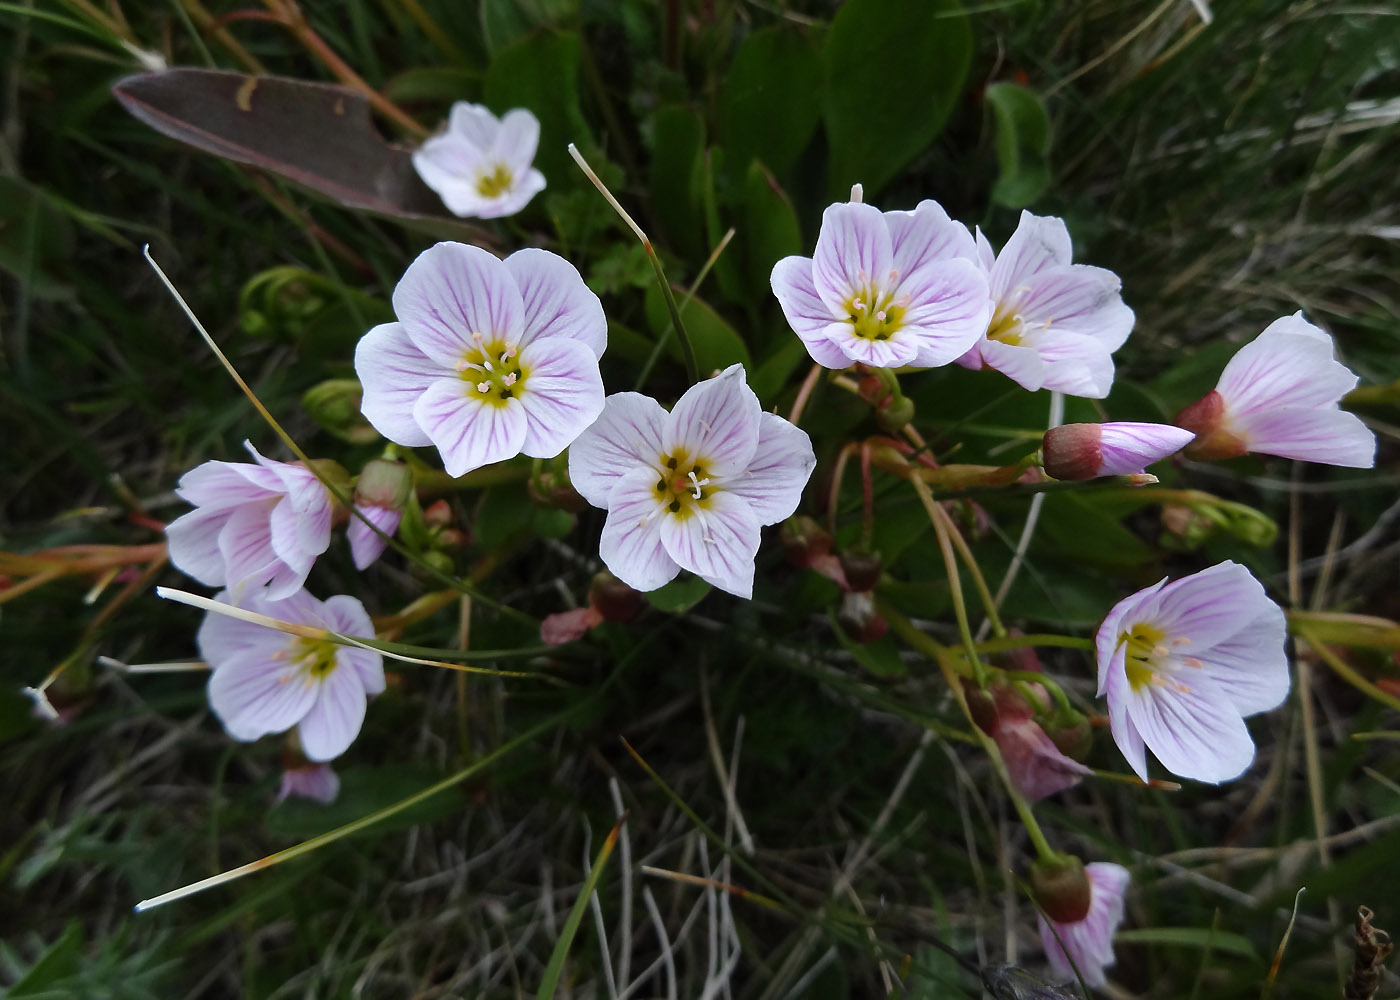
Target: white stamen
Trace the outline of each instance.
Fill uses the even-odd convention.
[[[899,278],[900,272],[896,269],[892,268],[889,273],[889,280],[892,282],[896,282]]]
[[[483,365],[485,370],[490,372],[494,372],[495,370],[493,366],[489,360],[483,357]]]
[[[693,498],[698,500],[702,498],[702,492],[701,487],[709,484],[711,480],[708,477],[704,479],[697,479],[696,475],[693,469],[688,474],[689,480],[694,491]]]
[[[710,536],[703,536],[702,540],[706,543],[711,545],[718,544],[714,538]]]
[[[880,310],[875,314],[877,320],[883,323],[886,319],[886,313],[884,310]]]
[[[503,379],[503,383],[507,388],[515,385],[518,377],[516,373],[512,372]]]
[[[852,308],[857,311],[864,311],[867,307],[859,297],[852,299]]]
[[[489,393],[491,388],[489,382],[483,381],[476,384],[477,391],[483,394]]]
[[[471,339],[475,342],[479,344],[483,342],[484,338],[483,334],[480,331],[471,333]]]

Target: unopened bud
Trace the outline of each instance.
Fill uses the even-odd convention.
[[[844,593],[837,614],[837,619],[843,630],[853,641],[863,644],[873,642],[884,636],[888,629],[888,622],[876,611],[872,594],[868,591]]]
[[[889,398],[887,404],[882,406],[877,410],[875,415],[878,426],[887,433],[894,434],[900,431],[912,421],[915,415],[915,405],[906,395],[898,398]]]
[[[808,568],[817,560],[830,552],[833,542],[832,536],[814,519],[805,515],[797,515],[785,520],[779,530],[779,538],[786,560],[796,568]]]
[[[882,560],[879,552],[864,552],[856,550],[845,550],[838,556],[848,585],[852,591],[863,592],[872,591],[879,581],[882,571]]]
[[[566,462],[561,459],[544,466],[527,481],[527,488],[533,500],[543,506],[560,509],[570,513],[579,513],[588,508],[589,504],[573,487],[568,475]]]
[[[1087,758],[1093,743],[1092,728],[1087,718],[1081,713],[1072,709],[1060,708],[1043,721],[1042,727],[1061,754],[1073,760],[1082,762]]]
[[[435,501],[423,511],[423,521],[428,528],[435,530],[446,528],[453,522],[453,514],[450,506],[446,500],[440,499]]]
[[[355,488],[354,501],[357,506],[372,506],[392,510],[402,510],[407,503],[413,487],[412,473],[408,466],[400,462],[377,458],[370,461],[362,469]]]
[[[1091,900],[1091,886],[1082,861],[1078,857],[1060,853],[1053,859],[1038,858],[1032,865],[1030,882],[1033,896],[1048,918],[1057,923],[1076,923],[1088,916]]]
[[[302,406],[319,426],[344,440],[358,444],[370,443],[380,438],[379,432],[361,415],[362,386],[356,379],[332,379],[313,386],[302,395]]]
[[[1144,475],[1146,467],[1180,450],[1193,440],[1193,431],[1169,425],[1141,422],[1112,422],[1100,424],[1069,424],[1046,431],[1043,443],[1044,469],[1049,476],[1062,481],[1075,481],[1113,475]]]
[[[1213,390],[1205,396],[1182,410],[1176,417],[1175,424],[1196,434],[1196,438],[1184,449],[1187,456],[1197,460],[1216,460],[1237,457],[1247,454],[1248,448],[1244,441],[1225,427],[1225,400],[1217,390]]]
[[[609,572],[605,570],[595,575],[590,585],[588,597],[590,605],[598,611],[604,621],[625,622],[634,618],[641,608],[644,599],[642,594]]]

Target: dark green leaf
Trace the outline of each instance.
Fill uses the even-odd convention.
[[[393,804],[440,781],[444,776],[426,767],[408,764],[395,764],[376,767],[351,767],[340,772],[341,784],[340,793],[333,803],[323,804],[300,798],[291,798],[270,807],[265,822],[269,832],[289,838],[305,839],[340,827]],[[375,835],[435,820],[453,814],[462,806],[462,798],[451,795],[435,795],[371,827]]]
[[[730,324],[698,296],[685,305],[683,291],[674,289],[682,319],[695,351],[699,371],[702,379],[735,363],[743,363],[748,370],[752,365],[748,350],[743,340]],[[661,291],[654,283],[646,290],[645,307],[648,324],[659,337],[672,323]],[[673,332],[668,347],[668,354],[679,360],[680,352],[677,339]]]
[[[680,613],[688,610],[694,606],[710,592],[712,586],[700,577],[685,573],[669,583],[645,595],[648,602],[661,611],[673,613]]]
[[[50,945],[21,978],[7,991],[6,996],[12,998],[36,996],[47,992],[53,987],[78,974],[83,944],[82,927],[76,921],[69,924],[57,941]]]
[[[801,254],[803,248],[800,228],[796,212],[786,193],[762,162],[755,160],[748,165],[744,193],[744,225],[739,237],[743,245],[744,262],[755,300],[762,302],[771,295],[770,276],[773,266],[785,256]]]
[[[830,147],[829,188],[833,197],[843,197],[857,181],[872,195],[939,134],[964,86],[973,42],[969,22],[957,0],[926,0],[916,3],[893,3],[888,0],[849,0],[837,12],[824,47],[826,129]]]
[[[575,33],[542,31],[516,40],[496,53],[487,72],[484,87],[485,102],[498,116],[513,108],[523,107],[534,113],[540,122],[540,141],[535,165],[544,173],[549,184],[560,185],[581,175],[566,151],[570,141],[584,147],[591,139],[579,105],[579,72],[582,42]]]
[[[1048,157],[1050,145],[1050,120],[1044,104],[1035,93],[1014,83],[1000,82],[986,87],[985,98],[995,117],[997,128],[997,152],[1001,174],[992,189],[993,201],[1010,208],[1020,208],[1030,204],[1043,193],[1050,180]]]
[[[742,172],[752,158],[760,159],[776,172],[786,175],[810,140],[819,120],[820,106],[813,96],[820,92],[822,73],[821,53],[807,29],[778,25],[753,32],[740,44],[726,76],[721,95],[722,135],[734,168]]]
[[[704,225],[701,196],[704,125],[699,113],[687,106],[673,105],[659,108],[653,117],[653,152],[650,169],[650,196],[651,214],[657,221],[669,245],[682,255],[698,260],[704,258]]]

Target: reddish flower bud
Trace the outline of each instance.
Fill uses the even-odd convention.
[[[875,415],[878,426],[887,433],[894,434],[899,432],[915,418],[915,407],[912,401],[907,397],[902,396],[896,400],[891,397],[887,397],[878,408]]]
[[[1242,456],[1249,451],[1246,442],[1226,428],[1224,419],[1226,407],[1224,397],[1215,389],[1183,410],[1176,417],[1175,424],[1195,433],[1197,438],[1184,449],[1187,456],[1199,460],[1215,460]]]
[[[829,554],[833,541],[832,536],[827,532],[811,517],[800,515],[788,518],[781,526],[779,532],[780,543],[787,561],[796,568],[808,568],[821,557]]]
[[[868,592],[848,592],[843,594],[842,601],[837,613],[837,619],[842,628],[851,639],[861,644],[873,642],[884,636],[888,629],[888,623],[875,609],[872,595]]]
[[[644,596],[609,572],[605,570],[595,575],[590,585],[588,598],[590,605],[598,611],[604,621],[625,622],[634,618],[641,608]]]
[[[399,462],[382,459],[373,459],[362,468],[355,487],[354,501],[357,506],[372,506],[393,510],[402,510],[407,503],[413,487],[412,473],[408,466]]]
[[[1072,760],[1082,762],[1088,755],[1092,747],[1092,729],[1087,718],[1081,713],[1067,709],[1061,709],[1044,721],[1045,732],[1060,753]]]
[[[440,529],[448,527],[454,519],[451,507],[445,499],[439,499],[430,504],[423,512],[423,519],[426,526],[430,529]]]
[[[603,621],[603,615],[594,607],[590,606],[547,615],[542,621],[540,629],[541,638],[544,643],[551,646],[561,645],[579,639],[595,626]]]
[[[1180,450],[1192,441],[1192,431],[1170,425],[1136,422],[1111,422],[1102,424],[1069,424],[1046,431],[1043,443],[1044,469],[1049,476],[1062,481],[1076,481],[1111,475],[1141,474],[1146,467]]]
[[[1089,913],[1091,898],[1091,887],[1083,862],[1078,858],[1064,853],[1053,859],[1037,859],[1032,865],[1030,883],[1034,898],[1049,919],[1057,923],[1073,923],[1083,920]]]
[[[856,550],[845,550],[838,556],[848,585],[852,591],[872,591],[879,581],[882,571],[882,560],[879,552],[864,552]]]

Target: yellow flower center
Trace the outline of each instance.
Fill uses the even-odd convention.
[[[707,509],[717,489],[706,474],[704,464],[700,458],[691,456],[683,449],[677,449],[674,453],[661,456],[654,491],[664,510],[671,515],[683,519],[688,518],[698,509]]]
[[[1020,344],[1024,333],[1024,325],[1020,316],[1014,309],[999,304],[992,318],[986,335],[988,339],[1015,346]]]
[[[1190,688],[1174,676],[1178,666],[1200,669],[1204,665],[1198,658],[1178,655],[1177,650],[1190,644],[1190,638],[1181,636],[1169,640],[1165,631],[1149,623],[1137,623],[1129,630],[1121,632],[1118,640],[1120,646],[1126,645],[1125,670],[1126,675],[1135,693],[1150,685],[1165,686],[1184,693],[1190,692]]]
[[[338,667],[336,656],[338,646],[335,642],[325,639],[298,637],[292,641],[288,648],[282,654],[293,666],[294,672],[286,675],[282,678],[285,683],[299,676],[308,684],[324,680]]]
[[[496,406],[506,406],[509,400],[520,395],[523,391],[529,370],[520,362],[516,344],[499,339],[487,342],[481,333],[472,333],[473,345],[465,350],[455,367],[463,381],[469,384],[468,393]]]
[[[496,198],[507,192],[511,188],[514,178],[510,170],[503,164],[497,163],[490,172],[478,175],[476,189],[481,196],[487,198]]]
[[[877,288],[872,284],[868,284],[847,301],[845,309],[856,336],[862,339],[874,341],[887,341],[902,327],[909,300],[907,295],[896,301],[892,292]],[[893,287],[898,278],[898,271],[891,271],[890,283]]]

